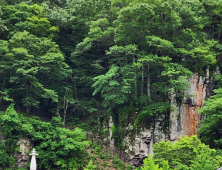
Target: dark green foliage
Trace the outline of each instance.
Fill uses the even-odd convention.
[[[205,106],[203,107],[199,110],[200,114],[206,117],[201,123],[201,125],[198,132],[200,135],[202,141],[210,146],[210,147],[218,149],[222,149],[222,131],[221,133],[222,125],[221,121],[222,115],[222,108],[221,104],[222,100],[222,89],[220,88],[214,91],[216,95],[214,95],[208,99],[205,103]]]
[[[205,1],[195,0],[152,0],[64,0],[38,0],[31,0],[22,2],[21,0],[0,0],[0,109],[4,111],[6,106],[13,102],[18,111],[43,117],[51,118],[57,115],[62,117],[63,126],[68,125],[82,127],[95,133],[101,138],[105,138],[109,135],[107,127],[111,116],[114,123],[112,130],[116,146],[123,148],[123,139],[128,132],[126,127],[130,125],[134,127],[130,135],[135,135],[135,130],[146,127],[154,127],[158,120],[163,126],[163,131],[167,134],[170,124],[171,100],[173,96],[180,105],[189,84],[187,80],[194,72],[204,76],[206,68],[210,68],[210,74],[213,75],[217,65],[221,66],[222,0]],[[203,141],[213,147],[221,149],[221,140],[220,109],[219,105],[220,101],[219,90],[214,98],[210,99],[205,108],[211,107],[200,112],[207,117],[199,131]],[[51,124],[62,134],[67,133],[60,129],[60,121],[53,120],[50,124],[41,125],[45,133],[51,128]],[[40,130],[34,122],[24,131]],[[220,76],[213,76],[217,87],[221,86]],[[7,162],[12,161],[9,156],[4,156],[3,163],[8,166]],[[34,139],[40,141],[48,136],[43,133],[35,133],[43,137]],[[43,142],[46,147],[52,150],[57,146],[48,147],[49,143]],[[17,119],[23,122],[23,116],[19,115]],[[65,166],[66,162],[56,162]],[[46,160],[41,166],[49,164]],[[11,151],[2,152],[3,156]],[[169,165],[173,165],[173,161],[169,161]],[[12,127],[8,126],[9,133]]]
[[[99,0],[85,1],[33,1],[25,3],[18,3],[21,1],[0,2],[5,5],[0,11],[1,38],[5,40],[2,44],[4,51],[0,53],[5,62],[3,66],[9,66],[13,59],[12,54],[21,55],[27,58],[17,67],[27,67],[27,61],[31,62],[29,71],[33,79],[31,85],[35,82],[35,87],[30,86],[30,76],[26,85],[24,83],[26,76],[19,77],[16,69],[12,78],[7,78],[11,72],[11,68],[7,67],[0,74],[2,99],[8,101],[15,92],[11,87],[11,82],[22,82],[29,94],[23,97],[22,103],[16,101],[18,96],[13,97],[17,104],[45,111],[49,115],[55,114],[56,104],[58,110],[66,115],[66,111],[71,112],[71,117],[83,117],[98,111],[97,105],[102,101],[105,110],[125,104],[133,103],[142,113],[150,103],[159,105],[169,102],[169,91],[176,93],[178,100],[182,99],[187,86],[186,80],[191,74],[190,70],[203,73],[207,65],[215,66],[217,52],[219,45],[213,38],[220,35],[220,8],[221,2],[216,3],[215,1],[206,3],[196,0],[191,3],[187,0],[181,2],[177,0],[170,2],[163,0],[152,1],[147,0],[141,1],[117,1],[113,0],[103,1]],[[52,65],[32,62],[31,54],[36,59],[40,55],[41,60],[60,54],[65,54],[61,57],[71,70],[58,67],[58,71],[50,69]],[[22,39],[21,45],[10,44],[13,38],[25,32],[29,32],[29,40]],[[53,39],[62,51],[53,50],[53,55],[51,50],[41,55],[39,51],[45,52],[44,44],[51,44]],[[62,105],[67,86],[70,90],[69,99],[65,99],[68,103],[68,108]],[[59,100],[57,104],[50,102],[52,95]],[[40,86],[48,90],[46,95],[41,94]],[[16,90],[19,95],[24,94],[24,86],[20,91]],[[88,107],[90,100],[96,100]],[[98,94],[92,99],[91,93]],[[43,68],[39,68],[39,64],[43,65]],[[36,71],[37,67],[43,71]],[[30,36],[36,37],[34,41]],[[45,74],[46,72],[57,74]],[[36,96],[37,92],[41,96]],[[56,80],[61,77],[65,78]]]
[[[163,103],[159,102],[157,103],[153,103],[152,105],[152,103],[145,107],[143,109],[140,113],[135,121],[134,127],[135,126],[136,126],[143,121],[150,122],[151,124],[153,116],[164,115],[164,113],[166,113],[170,111],[170,103]]]
[[[11,156],[13,154],[13,150],[15,149],[12,145],[10,146],[10,144],[12,144],[10,140],[8,139],[9,140],[5,140],[0,143],[0,166],[3,167],[9,167],[15,164],[16,163],[16,159]],[[10,147],[8,147],[9,145]]]
[[[113,164],[116,169],[123,170],[125,169],[124,163],[120,160],[118,158],[114,157],[113,160]]]

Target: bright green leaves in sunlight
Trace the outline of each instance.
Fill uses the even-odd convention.
[[[16,5],[11,5],[5,6],[2,10],[3,14],[2,18],[6,20],[5,27],[6,25],[9,29],[10,33],[10,36],[19,31],[23,31],[25,30],[39,37],[46,37],[53,38],[58,31],[59,31],[58,27],[54,26],[51,25],[49,20],[46,18],[42,17],[43,13],[43,7],[40,6],[36,4],[32,5],[28,5],[24,3],[21,3]]]
[[[144,161],[144,166],[140,168],[143,170],[150,170],[150,169],[154,170],[162,170],[162,168],[160,169],[159,166],[160,165],[156,165],[153,160],[150,154],[147,159],[144,159],[143,163]]]
[[[40,18],[37,16],[33,16],[29,18],[26,19],[28,20],[19,24],[17,24],[17,27],[26,28],[26,30],[27,30],[35,35],[39,36],[40,37],[50,37],[50,38],[54,37],[54,33],[58,32],[59,31],[58,27],[52,26],[51,27],[50,23],[47,18]]]
[[[89,26],[89,30],[88,35],[83,41],[84,42],[79,43],[76,48],[76,52],[86,51],[90,49],[92,45],[93,46],[109,46],[113,44],[113,37],[110,35],[113,35],[114,31],[114,28],[110,26],[110,25],[109,21],[105,18],[99,18],[98,20],[94,21],[88,22]]]
[[[149,63],[153,64],[157,65],[156,64],[160,65],[164,65],[166,63],[170,63],[168,62],[172,60],[172,59],[166,56],[162,56],[160,57],[156,55],[152,55],[152,54],[150,55],[144,55],[146,56],[141,55],[141,56],[138,60],[138,64],[139,62],[138,66],[142,66],[141,63]]]
[[[211,159],[208,158],[210,157],[207,152],[207,155],[205,151],[201,151],[201,153],[199,154],[195,160],[191,160],[192,164],[189,166],[178,163],[177,169],[180,170],[207,170],[205,169],[210,170],[214,170],[219,167],[220,157],[215,157],[218,162],[216,165],[214,161],[213,163]]]
[[[109,48],[109,51],[106,51],[106,55],[108,55],[113,63],[118,64],[121,66],[126,64],[124,63],[130,63],[135,62],[135,60],[136,52],[138,51],[137,46],[138,45],[134,45],[130,44],[129,45],[123,46],[119,46],[115,45]]]
[[[60,117],[53,117],[51,122],[46,122],[42,121],[37,117],[27,117],[22,114],[18,114],[14,109],[12,103],[5,112],[0,112],[0,119],[1,129],[4,140],[0,141],[0,149],[1,147],[0,156],[0,166],[2,167],[9,168],[16,163],[13,157],[18,146],[17,142],[19,139],[28,137],[33,143],[35,147],[39,154],[38,159],[39,157],[38,166],[41,169],[78,169],[84,166],[85,163],[84,160],[86,158],[87,154],[85,147],[89,145],[89,141],[86,140],[86,134],[81,129],[77,128],[73,131],[61,127],[62,123]]]
[[[103,105],[104,103],[104,106],[114,107],[117,105],[123,104],[129,100],[129,94],[131,94],[131,85],[133,80],[132,78],[132,74],[129,69],[131,68],[125,67],[121,68],[117,66],[112,66],[108,72],[104,75],[101,75],[94,78],[95,83],[91,86],[95,88],[93,95],[97,94],[99,91],[101,94],[101,96],[104,100]],[[119,75],[123,75],[121,77],[121,79],[119,79]]]
[[[144,166],[140,168],[143,170],[174,170],[170,168],[169,169],[168,161],[163,161],[163,168],[159,168],[159,165],[157,164],[155,164],[154,160],[150,154],[148,157],[149,158],[144,159],[143,163],[144,161]]]
[[[198,168],[203,169],[209,169],[206,167],[210,167],[210,169],[208,170],[220,168],[221,162],[221,156],[216,155],[216,150],[212,149],[211,150],[208,146],[204,144],[195,136],[190,137],[184,136],[183,138],[179,138],[179,141],[178,141],[173,144],[172,145],[169,141],[165,142],[156,143],[154,146],[154,162],[160,166],[162,167],[164,163],[164,161],[168,161],[170,168],[176,168],[176,170],[197,170]]]
[[[188,49],[179,49],[179,53],[180,51],[184,57],[185,62],[189,63],[194,65],[196,67],[190,68],[195,70],[199,69],[200,70],[207,66],[216,64],[216,58],[217,54],[214,50],[215,45],[216,47],[217,41],[213,40],[206,40],[203,42],[197,41],[193,41],[193,42],[189,44]]]
[[[177,94],[181,93],[180,94],[184,92],[188,89],[190,85],[188,81],[187,80],[192,74],[192,72],[188,69],[177,63],[170,63],[166,64],[163,64],[163,65],[165,68],[166,69],[162,71],[161,76],[166,77],[168,78],[169,82],[169,91],[176,92]]]
[[[117,18],[114,23],[116,27],[116,42],[122,43],[126,42],[128,43],[135,44],[134,43],[139,45],[144,46],[145,37],[149,35],[150,31],[152,28],[152,24],[155,13],[150,5],[145,3],[140,3],[138,4],[121,9],[121,10],[118,17]]]
[[[146,37],[147,41],[147,44],[151,47],[153,51],[157,53],[160,52],[164,54],[164,52],[172,53],[175,50],[173,45],[172,42],[169,41],[158,37],[156,36],[148,36]]]
[[[113,134],[116,146],[124,149],[124,138],[129,126],[139,130],[143,128],[157,128],[157,123],[161,124],[161,130],[167,135],[169,134],[172,97],[175,97],[178,104],[182,102],[189,86],[189,78],[194,74],[204,77],[206,71],[209,67],[209,77],[214,73],[217,65],[221,65],[222,0],[182,0],[58,0],[54,1],[30,0],[23,2],[19,0],[0,0],[0,109],[5,110],[5,106],[13,102],[20,112],[35,113],[44,117],[51,118],[56,115],[62,117],[63,125],[77,125],[90,119],[93,125],[92,133],[97,132],[107,137],[108,133],[103,133],[102,129],[106,128],[111,116],[114,124]],[[83,146],[71,137],[76,135],[82,137],[83,133],[78,129],[74,135],[72,132],[60,129],[61,122],[52,121],[56,124],[53,130],[50,123],[40,123],[41,127],[37,127],[37,122],[30,120],[33,124],[29,123],[22,115],[14,117],[19,122],[11,122],[20,132],[35,133],[34,141],[38,143],[40,155],[46,150],[50,153],[57,153],[52,159],[56,169],[79,169],[75,164],[84,165],[81,155],[75,155]],[[159,152],[152,158],[146,159],[144,169],[149,166],[163,170],[178,167],[199,169],[201,164],[206,170],[212,161],[217,167],[218,163],[213,160],[215,151],[210,151],[195,138],[187,139],[180,139],[180,144],[161,143],[154,148]],[[199,131],[201,139],[211,146],[217,148],[222,149],[220,117],[221,90],[217,89],[215,96],[209,99],[204,107],[200,108],[200,113],[206,117]],[[45,167],[50,163],[50,159],[47,155],[41,158],[40,166],[50,169],[52,167]],[[2,122],[6,124],[11,117],[3,115]],[[51,141],[51,136],[45,133],[52,133],[59,142]],[[63,155],[68,153],[74,157],[74,165],[70,157]],[[7,125],[10,134],[14,126]],[[206,151],[206,157],[198,149]],[[214,76],[219,83],[220,76]],[[74,153],[66,152],[74,149]],[[60,152],[59,146],[65,151]],[[65,156],[63,160],[58,158]],[[4,148],[3,143],[0,149]]]
[[[14,96],[20,95],[23,106],[27,107],[29,113],[30,106],[38,107],[40,98],[45,98],[52,99],[52,101],[57,102],[58,100],[58,96],[57,92],[53,90],[51,86],[45,82],[46,79],[51,82],[55,82],[63,80],[69,76],[71,72],[68,65],[64,63],[64,57],[56,44],[49,39],[45,38],[39,38],[33,35],[26,31],[22,32],[18,32],[12,36],[12,38],[8,41],[1,41],[1,45],[5,47],[2,50],[6,51],[1,55],[7,60],[1,60],[0,62],[3,67],[1,67],[1,72],[5,75],[2,80],[3,85],[7,84],[16,85],[15,88],[11,87],[11,93],[9,93],[9,96],[16,95]],[[1,92],[3,93],[5,92],[4,87]]]
[[[216,150],[212,149],[210,149],[207,145],[203,144],[196,136],[189,137],[185,136],[183,138],[179,138],[179,141],[178,141],[173,144],[172,145],[169,141],[165,142],[156,143],[154,146],[154,153],[153,157],[149,154],[148,158],[144,159],[144,166],[140,168],[144,170],[207,170],[214,170],[220,167],[222,162],[221,161],[221,156],[220,156],[216,154]]]

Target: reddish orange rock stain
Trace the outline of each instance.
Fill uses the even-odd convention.
[[[194,119],[195,117],[194,122],[195,120],[194,129],[195,134],[194,132],[194,134],[195,136],[198,129],[199,117],[198,110],[202,105],[202,101],[204,100],[203,97],[203,85],[199,85],[198,90],[197,106],[195,108],[195,115]]]
[[[203,99],[203,85],[199,85],[197,93],[197,102],[195,106],[190,106],[187,104],[184,105],[185,115],[183,117],[182,123],[183,127],[184,135],[192,136],[197,134],[198,124],[199,122],[199,118],[198,109],[201,107]]]

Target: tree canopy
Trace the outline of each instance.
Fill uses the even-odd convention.
[[[181,104],[189,85],[188,79],[195,73],[204,77],[207,68],[216,83],[216,95],[208,100],[200,112],[206,118],[199,132],[202,140],[212,147],[221,149],[220,105],[221,77],[214,74],[216,67],[221,66],[222,39],[221,35],[222,27],[222,0],[115,0],[31,0],[27,1],[15,0],[0,0],[0,110],[4,111],[13,102],[16,112],[52,119],[54,116],[62,117],[63,126],[69,125],[81,127],[107,137],[108,133],[106,128],[111,117],[114,123],[112,128],[116,146],[124,148],[123,139],[126,132],[126,126],[130,125],[134,130],[141,127],[154,127],[158,121],[163,120],[163,127],[167,130],[170,124],[171,101],[171,95],[175,95],[177,104]],[[92,127],[84,126],[87,119]]]

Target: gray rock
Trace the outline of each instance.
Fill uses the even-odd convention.
[[[17,161],[14,168],[18,168],[22,167],[25,168],[27,163],[29,159],[30,158],[28,154],[33,146],[32,145],[30,140],[28,139],[19,139],[18,144],[20,145],[20,149],[18,153],[14,155],[16,156],[15,157]]]
[[[142,152],[140,153],[135,155],[129,160],[130,164],[136,167],[139,167],[143,165],[143,160],[148,157]]]
[[[176,94],[172,92],[169,93],[169,98],[170,96],[172,110],[170,114],[170,122],[169,127],[163,127],[164,117],[160,117],[150,129],[145,127],[139,131],[136,135],[134,143],[129,143],[131,140],[130,136],[125,136],[125,146],[128,146],[128,150],[125,151],[132,157],[129,161],[131,164],[137,167],[143,165],[143,159],[147,157],[149,154],[153,155],[153,144],[157,142],[169,140],[173,143],[173,142],[177,141],[179,137],[186,135],[190,136],[195,135],[198,128],[198,124],[201,118],[198,113],[198,108],[202,107],[205,99],[212,93],[213,86],[212,81],[209,77],[209,75],[206,76],[206,78],[201,76],[195,73],[189,80],[190,86],[185,93],[185,98],[181,101],[176,100]]]

